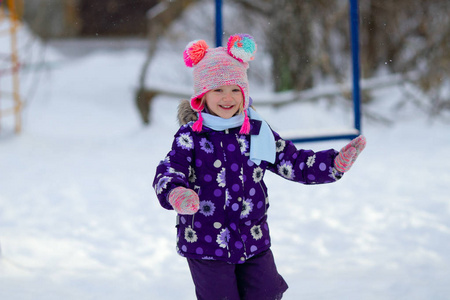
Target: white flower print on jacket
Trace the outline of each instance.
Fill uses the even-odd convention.
[[[221,187],[225,187],[226,185],[226,169],[224,168],[222,168],[220,172],[217,175],[217,182],[220,188]]]
[[[177,143],[178,147],[180,147],[183,149],[188,150],[193,149],[193,140],[189,133],[182,133],[184,134],[180,134],[180,136],[176,138]]]

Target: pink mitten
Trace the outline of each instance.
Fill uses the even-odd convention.
[[[169,202],[177,213],[181,214],[190,215],[194,214],[198,211],[199,207],[199,198],[196,192],[190,189],[182,187],[177,187],[171,191],[168,197]]]
[[[359,155],[364,149],[366,145],[366,140],[364,136],[360,135],[344,147],[343,147],[339,153],[335,158],[334,163],[336,170],[343,173],[348,171],[351,167]]]

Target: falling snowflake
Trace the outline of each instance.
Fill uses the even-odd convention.
[[[247,218],[250,213],[253,209],[254,206],[252,201],[251,199],[247,199],[243,201],[242,205],[242,209],[240,218],[242,219]]]
[[[315,162],[316,156],[315,154],[309,157],[308,158],[306,164],[308,167],[312,167],[314,164]]]
[[[230,239],[230,231],[226,228],[225,228],[221,230],[221,231],[217,236],[217,237],[216,241],[221,248],[226,248],[228,247],[228,243]]]
[[[211,154],[212,153],[214,152],[214,147],[212,143],[205,138],[202,138],[200,142],[201,149],[207,153]]]
[[[223,167],[219,173],[218,173],[217,177],[216,181],[217,180],[219,187],[225,187],[226,185],[226,179],[225,177],[226,173],[226,169],[224,168]]]
[[[278,167],[278,173],[282,176],[288,179],[293,179],[294,177],[293,170],[293,166],[291,162],[283,160],[279,166]]]
[[[177,146],[183,148],[181,149],[189,150],[193,149],[193,140],[189,133],[183,133],[178,137],[176,138]]]
[[[213,202],[208,200],[206,201],[200,201],[199,208],[199,212],[204,215],[207,216],[211,216],[213,215],[215,210],[215,206]]]
[[[261,181],[263,177],[263,169],[259,167],[258,167],[256,168],[255,168],[253,172],[253,176],[252,176],[255,183],[257,183]]]
[[[249,144],[246,138],[244,137],[246,136],[241,136],[238,138],[238,142],[240,149],[241,154],[242,154],[246,153],[249,147]]]
[[[190,226],[185,229],[185,240],[190,243],[192,243],[196,242],[198,238],[196,232]]]
[[[281,140],[276,141],[276,152],[280,152],[283,151],[286,145],[286,142],[284,140],[280,139]]]
[[[261,239],[263,235],[261,229],[260,225],[256,225],[251,228],[251,234],[254,239],[257,240]]]
[[[164,176],[160,178],[158,182],[155,186],[155,189],[157,194],[161,194],[164,189],[167,188],[167,184],[172,180],[172,178],[167,176]]]

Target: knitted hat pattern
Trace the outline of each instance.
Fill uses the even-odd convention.
[[[190,100],[191,107],[199,114],[199,119],[193,124],[193,130],[201,132],[203,120],[200,114],[205,107],[201,102],[202,97],[209,91],[217,88],[221,86],[232,85],[237,85],[241,90],[244,98],[243,105],[245,117],[240,133],[248,134],[250,130],[249,120],[247,114],[247,110],[249,102],[247,70],[249,66],[248,62],[254,59],[254,55],[257,47],[252,37],[247,34],[236,34],[229,37],[226,49],[225,47],[210,48],[204,40],[196,40],[189,43],[184,50],[183,55],[186,66],[193,68],[194,90],[194,94]]]

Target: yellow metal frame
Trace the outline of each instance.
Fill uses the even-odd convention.
[[[22,129],[22,113],[23,103],[20,94],[20,80],[19,73],[20,63],[18,55],[17,38],[17,33],[18,29],[21,25],[20,17],[23,11],[23,0],[6,0],[4,3],[0,0],[1,7],[0,21],[5,21],[9,22],[9,29],[7,33],[9,35],[11,44],[10,55],[11,66],[12,88],[13,107],[2,109],[0,106],[0,121],[3,116],[11,114],[15,115],[15,132],[20,133]],[[4,7],[6,6],[8,10],[8,15],[6,15]],[[0,93],[0,98],[3,94],[5,93]]]

